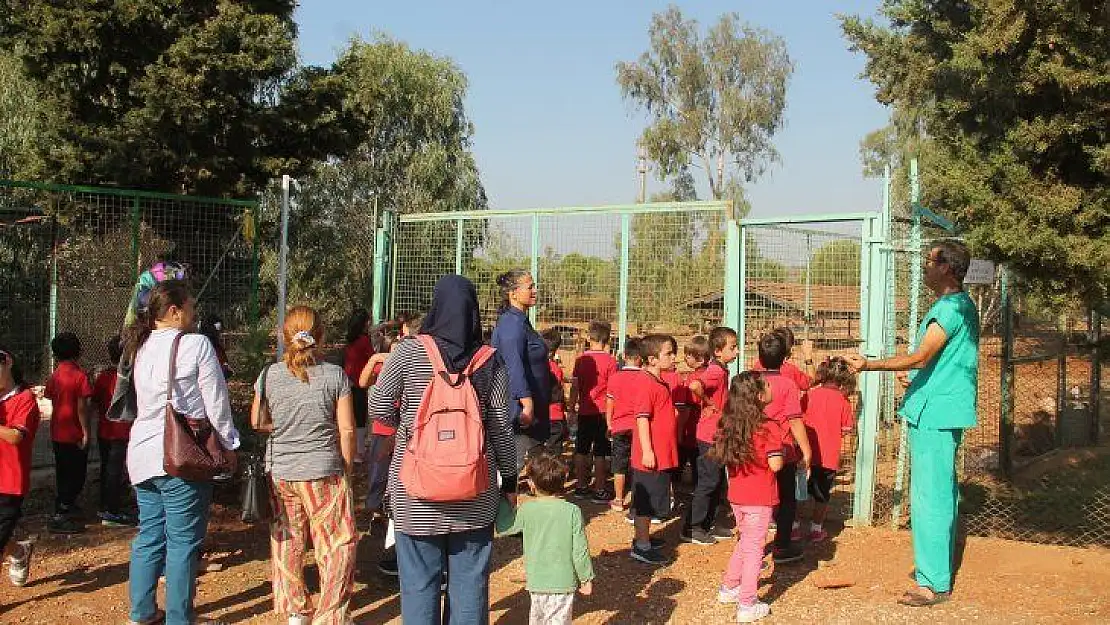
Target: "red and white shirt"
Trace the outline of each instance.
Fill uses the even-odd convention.
[[[52,401],[52,413],[50,421],[51,440],[59,443],[76,444],[81,443],[82,433],[79,417],[79,400],[92,397],[93,390],[85,371],[74,361],[62,361],[58,365],[46,384],[44,396]]]
[[[701,412],[696,429],[696,438],[698,442],[712,443],[714,439],[728,394],[729,372],[719,361],[713,360],[698,377],[702,385],[704,395],[707,401],[701,406]]]
[[[578,415],[599,415],[604,414],[608,381],[617,370],[617,363],[614,357],[606,351],[587,350],[575,360],[572,376],[575,380],[578,391]]]
[[[813,454],[813,464],[831,470],[837,470],[839,465],[842,436],[854,428],[855,416],[851,403],[838,387],[831,385],[822,385],[811,389],[803,401],[804,420]]]
[[[783,434],[780,426],[777,422],[767,419],[753,437],[753,458],[743,465],[727,467],[728,479],[728,499],[731,504],[754,506],[776,506],[779,502],[777,480],[769,465],[769,459],[783,454]]]
[[[633,383],[634,401],[634,411],[637,421],[637,429],[641,420],[649,420],[650,438],[656,465],[652,470],[643,466],[643,451],[638,431],[633,431],[631,464],[635,470],[660,472],[678,467],[678,422],[669,387],[661,380],[645,370]]]
[[[40,414],[35,396],[31,390],[16,388],[0,397],[0,426],[19,430],[24,434],[21,441],[17,446],[0,440],[0,494],[19,496],[26,496],[30,490],[31,459],[35,436],[40,422]]]

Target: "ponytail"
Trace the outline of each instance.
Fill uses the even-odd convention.
[[[282,330],[282,336],[285,349],[283,360],[290,372],[304,383],[309,383],[307,368],[317,364],[317,346],[323,339],[323,330],[319,316],[312,308],[305,306],[295,306],[288,311]]]
[[[515,268],[500,274],[497,278],[497,286],[499,287],[500,299],[498,310],[498,314],[502,313],[509,309],[511,305],[509,298],[509,294],[519,286],[519,281],[524,277],[530,275],[529,271],[522,268]]]

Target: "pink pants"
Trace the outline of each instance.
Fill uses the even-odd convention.
[[[756,602],[759,576],[764,553],[764,547],[773,509],[767,506],[731,505],[740,533],[740,537],[735,547],[723,577],[723,586],[730,589],[739,588],[739,604],[745,606],[750,606]]]

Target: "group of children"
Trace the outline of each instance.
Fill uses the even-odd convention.
[[[737,622],[755,622],[771,612],[756,594],[773,517],[774,527],[773,562],[786,563],[802,559],[801,541],[820,542],[828,538],[823,526],[837,470],[842,436],[853,428],[855,420],[851,400],[856,380],[844,358],[831,357],[814,367],[807,345],[803,363],[815,372],[815,379],[789,361],[795,338],[788,328],[780,328],[758,339],[758,357],[744,372],[731,376],[729,366],[740,355],[737,333],[721,326],[683,346],[685,374],[677,372],[678,343],[671,335],[655,334],[626,340],[621,364],[609,353],[610,326],[603,322],[591,322],[588,332],[589,348],[576,359],[564,402],[562,367],[556,360],[557,334],[545,333],[552,360],[553,418],[577,423],[574,445],[575,497],[607,504],[614,512],[628,511],[635,530],[630,552],[632,559],[652,565],[666,565],[663,536],[651,532],[673,514],[675,485],[689,465],[694,488],[683,518],[680,540],[698,545],[737,540],[718,594],[719,602],[737,605]],[[525,562],[533,606],[533,622],[568,622],[575,587],[567,581],[579,580],[582,594],[590,594],[592,575],[580,513],[567,518],[567,503],[554,502],[562,493],[567,470],[561,459],[564,426],[558,426],[545,453],[532,457],[525,470],[538,497],[515,509],[503,504],[498,520],[498,531],[525,534]],[[810,526],[802,531],[797,510],[799,489],[814,500]],[[736,524],[731,528],[726,514],[717,514],[724,499]],[[533,584],[533,579],[559,578],[557,582]]]

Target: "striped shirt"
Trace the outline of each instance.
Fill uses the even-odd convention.
[[[491,525],[495,519],[499,501],[498,470],[502,481],[511,490],[515,489],[517,477],[515,444],[507,415],[508,393],[508,375],[503,361],[496,355],[474,373],[472,383],[482,410],[487,442],[486,451],[489,462],[489,488],[474,500],[455,502],[432,502],[415,499],[409,496],[399,478],[402,461],[406,452],[419,405],[432,376],[432,368],[422,344],[415,340],[407,339],[399,342],[385,363],[368,400],[369,416],[389,426],[397,426],[395,449],[389,469],[388,489],[390,505],[397,530],[406,534],[418,536],[438,535],[474,530]]]

